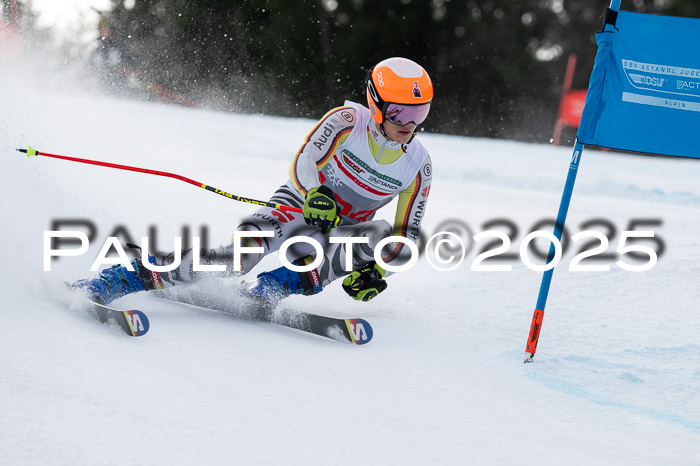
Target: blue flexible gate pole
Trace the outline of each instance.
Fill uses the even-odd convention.
[[[526,346],[525,363],[532,362],[535,354],[543,319],[544,312],[553,274],[554,268],[544,272],[527,342]],[[584,146],[577,140],[574,149],[555,225],[554,234],[558,241],[561,241],[562,234],[572,195],[574,185]],[[547,264],[553,260],[555,253],[555,244],[551,243],[548,255]],[[619,11],[621,0],[611,0],[610,10]],[[612,26],[608,24],[604,24],[604,30],[608,31],[612,30]]]
[[[543,318],[545,306],[554,270],[554,268],[544,271],[537,302],[532,321],[526,348],[525,363],[532,362],[536,349]],[[579,166],[584,145],[576,141],[565,185],[556,220],[555,228],[553,233],[557,240],[561,241],[564,225],[568,211]],[[553,242],[550,247],[546,263],[550,263],[554,259],[556,248]]]

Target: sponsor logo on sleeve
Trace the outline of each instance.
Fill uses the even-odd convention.
[[[314,141],[314,145],[317,149],[322,150],[329,140],[330,136],[332,135],[334,126],[331,122],[327,122],[323,128],[322,133],[318,139],[318,140]]]

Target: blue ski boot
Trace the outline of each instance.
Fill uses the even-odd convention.
[[[281,267],[277,269],[259,274],[256,281],[248,288],[246,294],[250,296],[258,297],[263,299],[273,306],[291,294],[296,294],[311,295],[319,293],[323,288],[320,276],[317,268],[307,272],[295,272],[285,267]],[[303,265],[310,262],[312,257],[296,259],[293,263],[296,265]]]
[[[123,296],[140,291],[162,288],[162,280],[157,272],[152,272],[145,268],[140,259],[136,259],[130,262],[134,269],[134,273],[130,271],[122,265],[116,265],[101,271],[98,277],[80,280],[70,286],[75,289],[82,289],[88,291],[90,299],[98,303],[106,305]],[[155,257],[149,257],[149,262],[155,264]]]

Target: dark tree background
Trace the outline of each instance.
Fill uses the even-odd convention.
[[[365,104],[364,77],[370,66],[387,57],[402,56],[413,59],[428,69],[435,86],[434,104],[425,128],[434,132],[546,142],[551,136],[568,55],[575,52],[580,59],[573,87],[585,89],[596,51],[594,32],[600,29],[608,0],[312,0],[300,1],[278,0],[113,0],[113,11],[105,12],[103,22],[110,34],[109,45],[120,49],[120,69],[126,69],[140,80],[165,86],[198,104],[224,110],[317,118],[348,98]],[[700,17],[700,3],[696,0],[624,0],[623,10]]]

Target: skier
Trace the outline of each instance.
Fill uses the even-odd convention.
[[[319,266],[308,272],[296,272],[284,267],[261,273],[244,294],[262,298],[272,304],[291,294],[315,295],[336,278],[347,275],[341,286],[353,299],[368,301],[386,289],[386,271],[374,261],[374,247],[384,238],[397,234],[417,242],[431,184],[432,168],[428,152],[416,137],[417,126],[427,118],[433,95],[432,83],[426,71],[418,64],[408,59],[395,57],[380,62],[368,72],[366,79],[367,107],[346,100],[344,106],[331,110],[312,129],[291,164],[288,181],[275,192],[270,201],[277,204],[303,208],[303,215],[263,206],[242,221],[236,230],[252,232],[273,231],[273,237],[244,238],[245,245],[262,248],[261,254],[241,254],[240,273],[246,274],[266,255],[279,249],[286,239],[301,235],[312,237],[323,246],[323,258]],[[148,271],[138,259],[131,262],[134,272],[121,265],[103,270],[98,277],[76,282],[75,287],[88,290],[93,300],[105,304],[127,294],[144,290],[160,289],[195,280],[198,274],[192,270],[193,255],[191,249],[183,254],[180,266],[169,273]],[[410,259],[411,251],[403,242],[391,242],[380,251],[386,264],[403,265]],[[313,247],[305,242],[297,242],[286,252],[296,266],[314,262]],[[345,270],[345,244],[332,243],[328,237],[367,237],[368,243],[354,246],[351,273]],[[200,252],[203,264],[213,264],[231,257],[234,244]],[[398,204],[393,227],[386,220],[372,220],[377,210],[398,196]],[[148,257],[151,263],[161,265],[172,263],[172,253],[164,257]]]

